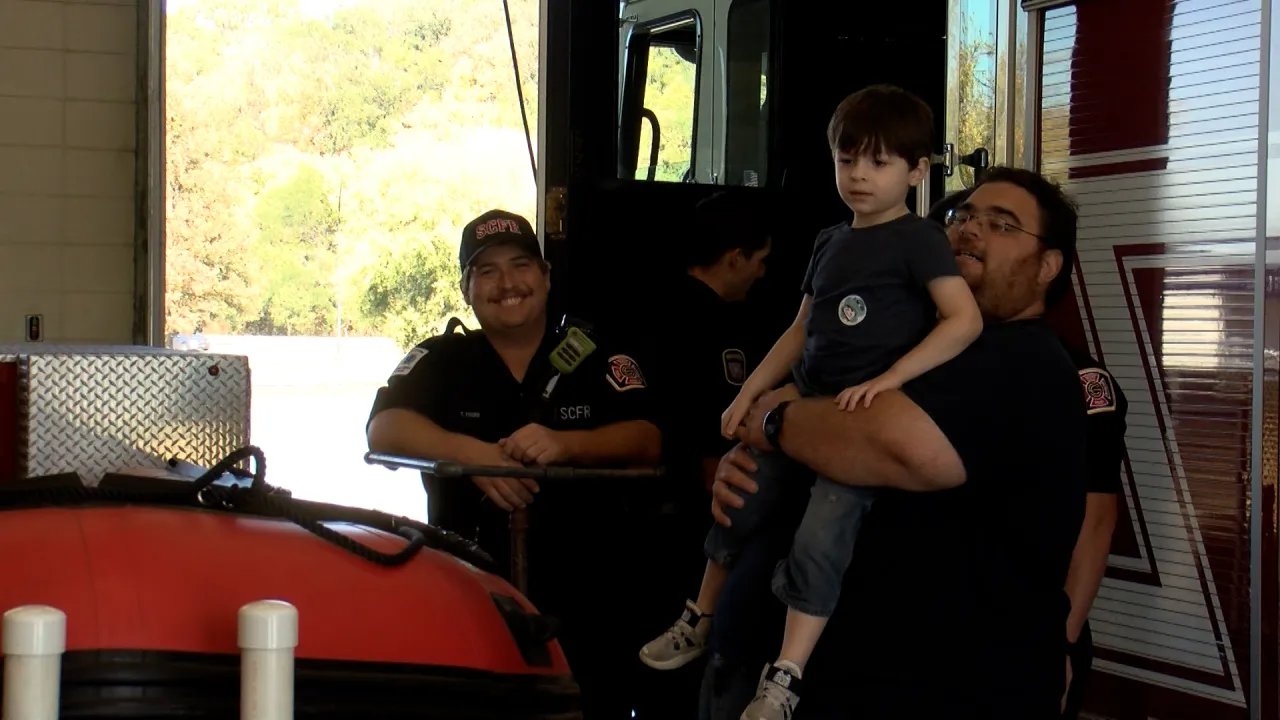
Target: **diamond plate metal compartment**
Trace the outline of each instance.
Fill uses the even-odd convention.
[[[107,347],[53,346],[0,346],[0,363],[16,363],[18,378],[17,464],[19,477],[76,472],[90,485],[97,483],[105,473],[128,467],[160,467],[174,457],[208,467],[250,441],[250,373],[247,357],[130,346]]]

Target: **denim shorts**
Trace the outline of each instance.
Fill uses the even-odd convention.
[[[810,498],[802,521],[795,535],[789,555],[777,565],[772,582],[773,593],[789,607],[812,616],[829,617],[835,609],[860,525],[876,494],[874,489],[847,486],[819,476],[810,489]],[[746,496],[743,508],[726,508],[725,512],[732,524],[729,528],[715,523],[708,533],[704,548],[708,560],[729,569],[747,541],[787,493],[798,492],[811,472],[781,452],[765,452],[749,449],[758,469],[750,475],[757,486],[757,492]]]

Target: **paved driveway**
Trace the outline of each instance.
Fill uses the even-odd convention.
[[[411,471],[394,471],[367,465],[362,458],[367,449],[364,428],[375,392],[402,357],[401,351],[391,340],[380,338],[312,338],[209,336],[211,352],[248,355],[252,377],[251,439],[267,456],[267,482],[290,489],[297,498],[382,510],[422,521],[426,521],[426,500],[419,476]]]

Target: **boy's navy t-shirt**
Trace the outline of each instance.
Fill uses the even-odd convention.
[[[846,388],[869,380],[884,372],[922,340],[937,323],[937,311],[928,291],[928,283],[939,277],[960,275],[955,258],[943,228],[938,223],[910,214],[876,226],[856,229],[846,222],[819,232],[802,287],[804,293],[813,297],[802,357],[792,370],[799,385],[813,395],[835,395]]]

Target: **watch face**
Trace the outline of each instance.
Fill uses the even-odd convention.
[[[780,431],[782,412],[786,405],[785,401],[766,413],[763,423],[763,429],[766,440],[777,448],[777,436]]]

